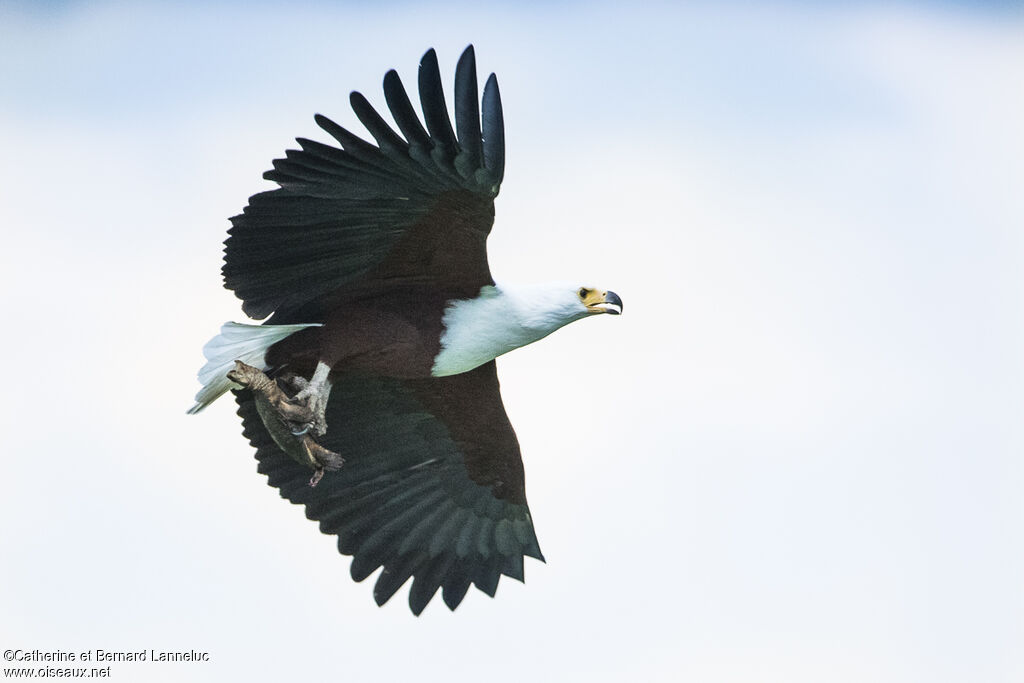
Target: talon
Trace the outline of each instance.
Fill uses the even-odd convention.
[[[297,436],[304,434],[309,431],[315,436],[322,436],[326,431],[326,397],[323,388],[311,383],[294,396],[288,399],[278,408],[280,413],[293,425],[291,432]]]

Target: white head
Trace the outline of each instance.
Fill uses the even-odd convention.
[[[432,375],[443,376],[466,372],[507,352],[536,341],[575,320],[602,313],[619,314],[622,310],[622,300],[613,292],[585,285],[558,283],[537,285],[503,285],[483,287],[476,298],[451,301],[443,314],[444,331],[441,338],[441,351],[435,358]]]
[[[547,334],[571,322],[593,315],[606,313],[617,315],[622,312],[623,306],[621,299],[613,292],[588,285],[560,282],[535,285],[500,285],[495,289],[508,300],[520,324],[529,329],[540,331]]]

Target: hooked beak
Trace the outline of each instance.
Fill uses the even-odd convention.
[[[622,313],[623,309],[623,304],[621,298],[615,293],[611,291],[602,292],[594,301],[588,303],[588,309],[594,313],[606,313],[614,315],[618,315]]]

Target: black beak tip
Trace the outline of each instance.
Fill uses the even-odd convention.
[[[622,313],[624,309],[621,298],[615,293],[609,290],[606,294],[604,303],[618,307],[618,310],[612,309],[608,309],[608,312],[615,315],[618,315]]]

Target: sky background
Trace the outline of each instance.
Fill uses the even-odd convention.
[[[419,681],[996,682],[1024,681],[1024,126],[1024,14],[1011,3],[700,3],[689,5],[413,3],[0,3],[0,291],[4,308],[0,536],[0,649],[208,650],[208,664],[112,664],[113,681],[415,680]],[[228,400],[188,417],[203,345],[225,320],[244,318],[219,276],[221,241],[249,195],[270,187],[260,175],[299,135],[328,140],[311,120],[316,111],[361,131],[346,99],[354,88],[382,107],[381,78],[392,66],[412,85],[421,53],[435,46],[449,94],[456,59],[472,41],[482,77],[497,71],[505,106],[508,164],[489,248],[495,277],[507,281],[580,280],[619,292],[626,314],[583,321],[498,361],[505,403],[522,445],[532,512],[547,564],[527,561],[525,585],[503,578],[494,601],[474,589],[454,614],[436,597],[419,619],[408,613],[405,588],[382,609],[372,602],[372,581],[354,584],[334,542],[264,483]]]

